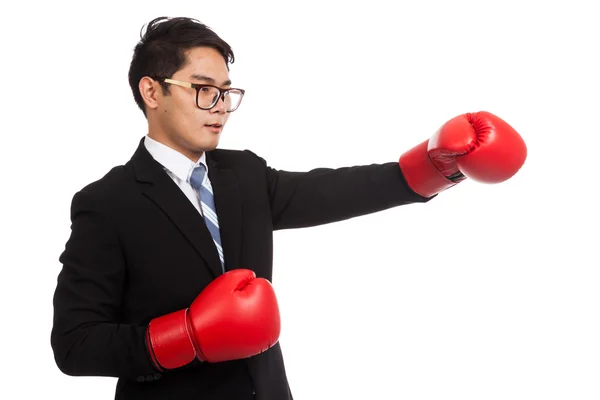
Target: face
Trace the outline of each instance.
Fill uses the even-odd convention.
[[[150,137],[176,150],[196,162],[204,151],[210,151],[217,147],[221,134],[229,116],[225,109],[222,98],[211,110],[202,110],[196,106],[196,89],[183,87],[176,85],[169,85],[169,93],[164,94],[158,82],[146,77],[140,83],[140,89],[146,101],[146,106]],[[171,79],[193,83],[210,84],[223,88],[229,88],[231,84],[226,63],[221,54],[215,49],[203,47],[198,47],[187,52],[188,63],[173,75]]]

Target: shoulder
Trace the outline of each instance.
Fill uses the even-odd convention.
[[[132,187],[131,183],[133,178],[130,163],[123,165],[115,166],[108,170],[104,175],[80,188],[73,196],[73,203],[84,203],[101,207],[106,205],[115,203],[117,200],[129,197],[131,193]]]
[[[267,164],[265,160],[252,151],[247,149],[243,150],[217,149],[207,153],[207,156],[217,163],[222,167],[235,169],[242,168],[254,168],[265,169]]]
[[[82,189],[89,192],[100,193],[107,193],[115,192],[122,188],[125,184],[125,183],[130,181],[132,176],[130,164],[114,166],[109,170],[100,178],[85,185]]]

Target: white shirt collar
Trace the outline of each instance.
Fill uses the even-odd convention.
[[[145,147],[154,159],[176,176],[183,181],[187,181],[191,173],[198,165],[203,164],[208,173],[208,167],[206,161],[206,154],[204,151],[199,160],[195,163],[179,152],[153,139],[146,135],[144,142]]]

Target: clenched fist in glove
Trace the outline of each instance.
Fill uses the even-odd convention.
[[[500,183],[512,177],[524,164],[527,154],[527,148],[521,136],[507,123],[498,117],[488,112],[477,112],[460,115],[447,122],[429,139],[403,154],[400,158],[399,163],[406,180],[413,191],[425,197],[430,197],[450,187],[467,178],[486,183]]]
[[[196,359],[207,362],[218,362],[251,357],[267,350],[277,343],[280,333],[280,317],[278,305],[272,286],[266,279],[257,278],[252,270],[236,269],[219,276],[206,287],[193,302],[189,308],[178,311],[153,319],[147,328],[147,346],[156,368],[160,370],[173,369],[184,366]]]

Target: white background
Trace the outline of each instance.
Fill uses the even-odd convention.
[[[55,365],[50,345],[53,291],[61,266],[57,261],[70,232],[69,209],[73,193],[131,157],[147,124],[134,102],[127,81],[128,65],[142,25],[158,16],[190,16],[205,22],[232,45],[236,58],[230,75],[235,85],[248,90],[242,106],[231,118],[221,142],[221,148],[252,149],[275,168],[302,171],[317,167],[336,167],[395,161],[406,150],[428,138],[444,121],[464,112],[487,110],[501,117],[521,133],[530,150],[524,168],[511,180],[495,186],[466,181],[425,205],[410,205],[322,227],[276,232],[274,283],[282,309],[282,345],[291,388],[296,399],[575,399],[600,399],[600,280],[598,247],[599,49],[600,29],[592,1],[457,1],[268,2],[198,1],[97,2],[22,2],[2,6],[0,90],[2,265],[4,274],[0,282],[2,398],[113,399],[115,378],[65,377]]]

